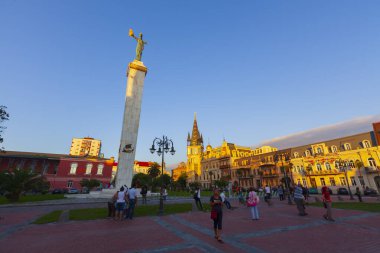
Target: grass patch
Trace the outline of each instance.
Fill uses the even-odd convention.
[[[108,213],[108,208],[89,208],[87,209],[75,209],[69,211],[69,220],[88,220],[103,219],[107,217]],[[192,210],[192,203],[182,203],[180,204],[168,204],[164,205],[164,214],[166,215],[170,214],[187,212]],[[158,205],[139,205],[135,208],[134,217],[145,216],[153,216],[157,215],[159,209]]]
[[[45,224],[49,223],[56,222],[58,221],[63,211],[61,210],[56,210],[58,211],[53,211],[47,214],[42,216],[33,222],[35,224]]]
[[[170,191],[169,189],[168,194],[168,196],[177,197],[193,197],[194,192],[182,191]],[[205,197],[205,196],[209,197],[213,195],[213,192],[211,191],[201,191],[201,197]]]
[[[64,194],[40,194],[38,195],[29,195],[21,196],[19,200],[16,202],[11,202],[3,196],[0,197],[0,204],[13,204],[30,202],[43,201],[49,200],[64,199]]]
[[[333,202],[332,205],[333,208],[343,209],[352,210],[364,211],[371,212],[380,212],[380,203],[376,203],[358,202]],[[321,203],[310,203],[309,206],[323,207],[323,204]]]

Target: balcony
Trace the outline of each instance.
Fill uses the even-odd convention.
[[[365,169],[366,173],[370,174],[375,173],[380,173],[380,166],[375,167],[371,166],[373,167],[365,167]]]

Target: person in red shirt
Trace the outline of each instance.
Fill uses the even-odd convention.
[[[331,221],[335,221],[332,217],[332,213],[331,211],[332,207],[332,203],[328,187],[324,186],[322,188],[322,198],[324,205],[326,209],[326,214],[323,215],[323,217],[327,220]]]

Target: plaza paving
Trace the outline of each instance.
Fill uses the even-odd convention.
[[[321,218],[325,209],[314,207],[307,207],[308,216],[301,217],[297,215],[296,207],[287,205],[286,201],[280,202],[276,199],[273,206],[269,207],[262,201],[259,206],[260,214],[260,221],[251,221],[249,210],[243,206],[239,206],[237,202],[232,203],[239,208],[232,211],[225,209],[223,225],[223,244],[216,241],[213,236],[212,224],[209,213],[195,211],[186,213],[159,217],[140,217],[130,220],[121,222],[106,219],[93,221],[63,221],[56,223],[44,225],[32,225],[32,221],[50,210],[105,206],[101,203],[91,203],[83,205],[42,206],[24,207],[14,207],[0,208],[0,252],[152,252],[309,252],[379,252],[380,246],[380,213],[373,213],[333,209],[333,215],[337,222],[331,223]]]

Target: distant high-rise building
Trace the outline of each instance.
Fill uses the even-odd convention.
[[[88,156],[99,157],[101,149],[101,141],[90,137],[87,137],[83,138],[73,138],[70,150],[70,155],[75,156]]]

